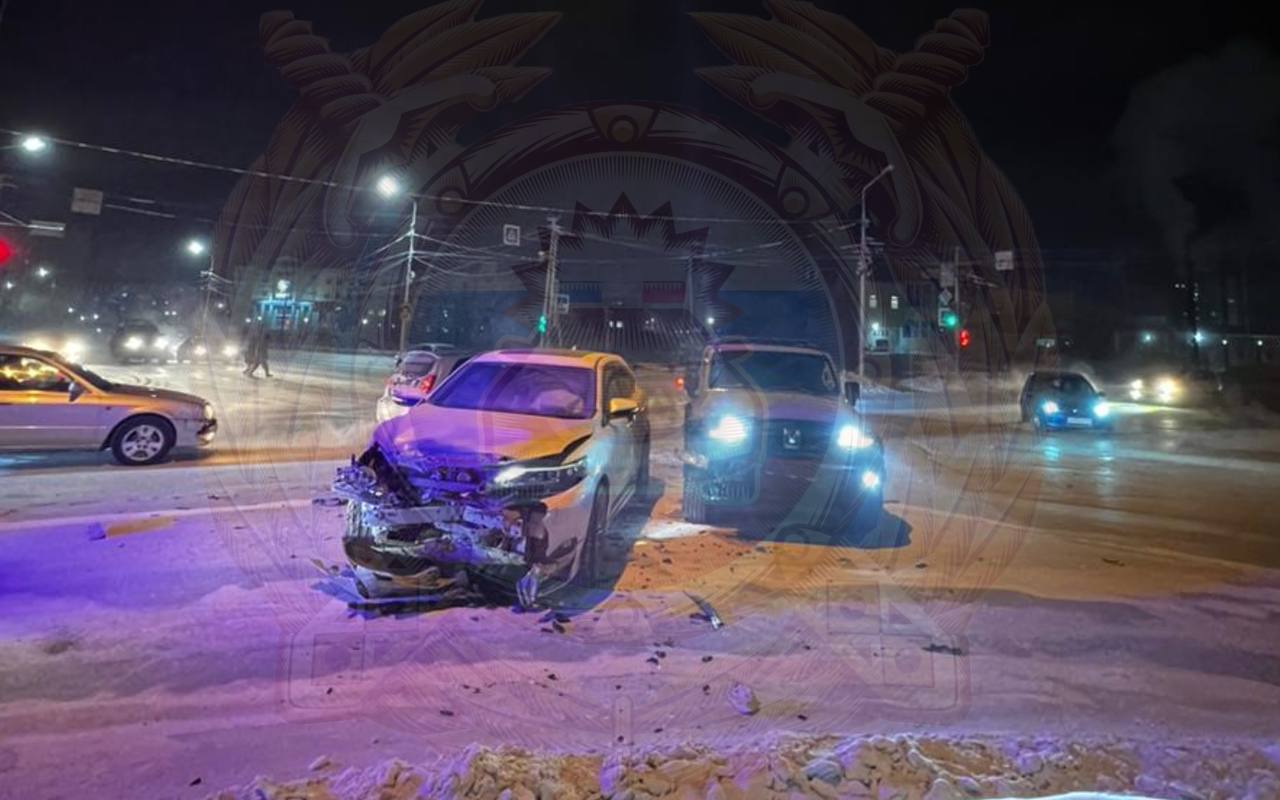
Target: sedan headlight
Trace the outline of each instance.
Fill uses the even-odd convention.
[[[1042,404],[1041,409],[1044,414],[1049,415],[1057,414],[1060,409],[1059,405],[1053,400],[1047,400]]]
[[[1141,379],[1135,379],[1129,383],[1128,396],[1135,401],[1142,399],[1144,388],[1144,381]]]
[[[587,459],[583,458],[568,464],[549,466],[536,466],[516,464],[500,469],[491,481],[492,488],[500,492],[516,491],[527,492],[541,496],[557,494],[579,484],[588,474]]]
[[[125,349],[132,351],[140,350],[144,345],[143,339],[139,336],[130,336],[125,341],[123,345]]]
[[[232,344],[223,345],[222,351],[222,355],[228,358],[235,357],[239,352],[239,346]]]
[[[207,421],[215,419],[215,414],[213,406],[208,403],[204,403],[202,407],[202,418]]]
[[[723,444],[738,444],[744,441],[748,435],[748,427],[746,421],[740,417],[730,414],[726,414],[720,418],[714,426],[707,431],[708,437]]]
[[[875,439],[863,432],[857,425],[847,424],[840,428],[837,437],[837,443],[839,447],[853,450],[864,449],[875,444]]]
[[[1163,403],[1167,403],[1173,400],[1179,390],[1179,386],[1176,380],[1169,378],[1164,378],[1157,383],[1155,392],[1157,400]]]
[[[1105,418],[1110,414],[1111,409],[1109,403],[1105,401],[1100,401],[1094,405],[1093,410],[1096,417],[1100,419]]]
[[[153,347],[157,350],[165,350],[169,345],[169,339],[163,336],[159,336],[153,342]]]
[[[64,343],[60,353],[65,359],[72,362],[76,362],[80,361],[84,354],[86,349],[84,343],[78,340],[72,339]]]
[[[193,354],[197,357],[202,357],[207,355],[207,348],[203,345],[196,345],[193,349]]]

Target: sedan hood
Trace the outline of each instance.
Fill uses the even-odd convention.
[[[165,402],[194,405],[199,408],[203,406],[207,401],[198,396],[166,389],[131,385],[113,384],[109,394],[115,396],[135,397],[141,399],[159,400]]]
[[[776,420],[798,420],[819,423],[831,423],[842,411],[843,403],[838,395],[823,396],[797,392],[785,392],[759,393],[747,390],[717,389],[710,392],[712,407],[719,411],[736,411],[759,419]]]
[[[409,413],[384,422],[374,431],[373,440],[387,455],[410,460],[424,459],[445,461],[462,460],[490,463],[558,456],[572,444],[589,436],[597,422],[594,418],[582,420],[449,408],[422,404],[413,408]]]

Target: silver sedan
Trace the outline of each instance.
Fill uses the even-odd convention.
[[[0,344],[0,450],[19,451],[77,450],[110,450],[118,463],[126,465],[149,465],[163,460],[174,447],[205,447],[211,445],[218,426],[212,406],[200,397],[172,391],[112,383],[82,366],[74,365],[49,352]]]

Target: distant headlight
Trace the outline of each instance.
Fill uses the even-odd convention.
[[[239,351],[239,346],[232,344],[223,345],[222,351],[222,355],[229,358],[238,355]]]
[[[852,424],[846,424],[840,428],[837,437],[838,446],[845,449],[864,449],[875,444],[874,438],[867,435],[857,426]]]
[[[215,416],[214,408],[211,404],[205,403],[202,407],[202,418],[205,420],[213,420]]]
[[[745,440],[748,434],[747,422],[738,416],[728,414],[721,417],[717,422],[715,426],[708,430],[707,434],[711,439],[724,444],[738,444]]]
[[[527,491],[541,495],[557,494],[570,488],[583,480],[587,474],[587,460],[583,458],[569,464],[554,466],[535,466],[513,465],[500,470],[492,480],[492,486],[499,491]]]
[[[1060,409],[1058,404],[1052,400],[1048,400],[1042,404],[1041,409],[1045,414],[1050,415],[1057,414]]]
[[[79,361],[83,356],[85,352],[85,344],[79,340],[72,339],[65,342],[60,351],[60,355],[67,360],[74,362]]]
[[[203,345],[196,345],[193,349],[193,354],[198,357],[202,357],[207,355],[207,348]]]
[[[158,350],[165,350],[169,345],[169,341],[167,337],[161,336],[155,339],[153,343],[153,347]]]
[[[1109,403],[1105,401],[1099,401],[1093,408],[1094,413],[1097,418],[1106,418],[1110,413],[1111,409]]]
[[[139,336],[130,336],[125,341],[123,345],[125,349],[132,351],[140,350],[144,345],[143,339]]]
[[[1155,391],[1156,397],[1160,402],[1165,403],[1172,401],[1177,394],[1180,388],[1177,382],[1171,378],[1164,378],[1157,383]]]

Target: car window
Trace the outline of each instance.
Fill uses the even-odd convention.
[[[635,392],[635,380],[633,375],[622,366],[614,364],[606,367],[605,380],[605,396],[606,404],[613,399],[621,397],[631,397]]]
[[[431,396],[428,402],[441,407],[462,408],[572,419],[587,419],[595,412],[595,372],[589,368],[552,365],[493,362],[473,363],[462,369]]]
[[[39,359],[13,355],[0,355],[0,391],[38,391],[65,392],[69,390],[71,383],[70,379],[52,364]]]
[[[399,366],[398,371],[407,378],[415,380],[423,377],[431,372],[438,359],[435,355],[423,352],[407,354]]]
[[[708,381],[709,388],[743,388],[761,391],[791,391],[819,395],[830,395],[839,393],[839,384],[830,360],[822,354],[782,351],[720,351],[712,357]]]

